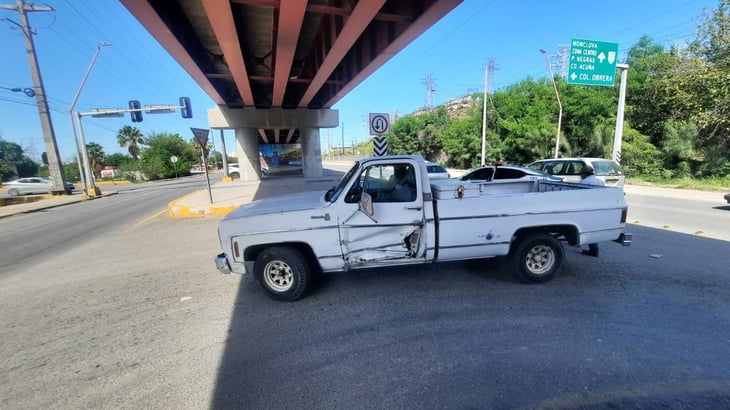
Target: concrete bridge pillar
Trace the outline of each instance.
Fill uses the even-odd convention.
[[[302,157],[303,173],[304,177],[319,177],[323,176],[323,172],[320,137],[320,132],[319,128],[300,128],[301,139]]]
[[[260,181],[260,175],[259,154],[258,133],[256,128],[235,128],[236,146],[236,153],[238,158],[239,164],[240,177],[242,181]]]

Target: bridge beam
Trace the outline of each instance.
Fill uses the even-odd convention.
[[[210,129],[235,129],[237,155],[239,159],[239,167],[242,180],[247,181],[255,181],[260,179],[260,169],[258,164],[260,139],[266,136],[263,129],[274,130],[289,129],[288,143],[294,129],[299,129],[302,152],[302,166],[304,177],[321,177],[323,173],[320,137],[320,128],[334,128],[339,126],[339,111],[330,109],[283,109],[279,108],[261,109],[252,108],[232,109],[224,107],[218,107],[208,110],[208,120]],[[273,142],[264,138],[263,143]]]

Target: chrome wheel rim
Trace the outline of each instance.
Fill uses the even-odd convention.
[[[555,262],[555,253],[551,247],[543,245],[538,245],[532,248],[531,248],[526,257],[526,266],[530,273],[537,275],[541,275],[546,273],[551,269]]]
[[[292,287],[294,280],[294,273],[290,266],[286,263],[277,259],[276,261],[272,261],[266,264],[264,268],[264,281],[268,287],[277,292],[283,292],[287,291]]]

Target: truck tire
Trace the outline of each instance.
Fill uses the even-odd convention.
[[[550,281],[561,267],[564,253],[561,242],[551,235],[543,232],[537,232],[529,234],[519,240],[511,255],[511,261],[515,275],[521,280],[526,283],[542,283]]]
[[[286,247],[271,247],[262,251],[256,259],[254,266],[254,276],[270,298],[275,300],[284,301],[294,301],[302,297],[310,283],[310,273],[309,268],[300,252],[294,248]]]

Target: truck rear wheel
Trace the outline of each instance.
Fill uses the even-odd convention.
[[[286,301],[294,301],[302,297],[310,282],[310,271],[300,252],[293,248],[287,247],[270,247],[261,252],[256,259],[254,266],[254,275],[269,297],[275,300]]]
[[[561,242],[551,235],[543,232],[536,232],[522,238],[516,246],[511,255],[513,270],[516,276],[525,283],[543,283],[551,280],[560,268],[563,260],[563,248]]]

